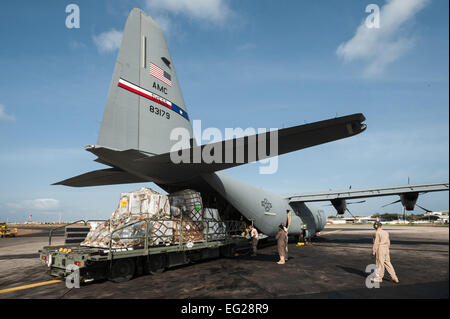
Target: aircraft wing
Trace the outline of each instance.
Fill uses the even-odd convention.
[[[362,189],[349,189],[337,191],[330,191],[307,193],[303,193],[286,196],[289,201],[293,203],[298,202],[311,202],[330,201],[336,199],[353,199],[374,197],[398,195],[409,193],[424,193],[442,191],[449,191],[449,183],[434,183],[432,184],[425,184],[409,185],[390,187],[385,187]]]

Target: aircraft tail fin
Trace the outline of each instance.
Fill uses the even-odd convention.
[[[173,128],[180,127],[187,128],[192,135],[192,129],[174,67],[163,32],[157,24],[140,9],[133,9],[127,20],[110,87],[101,127],[98,138],[97,145],[118,150],[134,149],[153,155],[169,152],[172,145],[177,141],[170,141],[170,133]]]

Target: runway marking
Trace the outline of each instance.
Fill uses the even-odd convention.
[[[57,283],[62,282],[61,280],[52,280],[50,281],[43,282],[32,284],[26,285],[0,290],[0,294],[9,292],[27,289],[36,287],[41,286]]]
[[[334,230],[336,231],[331,231],[323,233],[320,234],[320,236],[326,235],[338,232],[341,232],[343,230]]]

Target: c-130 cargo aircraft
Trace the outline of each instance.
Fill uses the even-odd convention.
[[[448,183],[378,188],[374,189],[333,191],[316,193],[298,194],[286,197],[256,188],[227,176],[219,171],[246,163],[267,159],[273,153],[259,152],[253,157],[248,155],[248,151],[257,149],[269,136],[262,133],[251,136],[237,138],[207,145],[210,150],[220,146],[226,154],[233,154],[233,161],[187,161],[176,164],[171,159],[179,151],[172,151],[176,140],[170,140],[170,134],[174,128],[185,128],[193,137],[193,131],[164,34],[158,25],[140,9],[133,9],[127,20],[110,87],[97,144],[86,146],[86,150],[97,156],[96,161],[111,167],[89,172],[54,184],[78,187],[147,182],[153,182],[169,193],[183,189],[190,188],[201,192],[206,205],[218,208],[227,216],[244,216],[262,232],[269,236],[275,235],[281,222],[287,224],[290,234],[299,234],[304,223],[307,227],[309,235],[313,236],[325,227],[326,217],[323,210],[309,203],[317,201],[330,201],[340,215],[347,210],[347,199],[377,196],[399,195],[405,210],[413,210],[420,192],[448,191]],[[278,155],[356,135],[366,130],[365,118],[361,113],[278,130]],[[206,145],[198,146],[192,137],[185,150],[191,155],[203,152]],[[246,156],[239,161],[236,155],[240,150]]]

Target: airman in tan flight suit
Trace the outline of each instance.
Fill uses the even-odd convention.
[[[383,277],[385,269],[387,270],[392,279],[396,283],[400,283],[397,277],[393,266],[390,261],[390,257],[389,250],[390,244],[389,233],[383,230],[381,222],[375,222],[373,227],[377,230],[374,235],[374,239],[372,255],[376,257],[376,264],[378,272],[376,278],[372,279],[372,282],[382,282]]]
[[[259,235],[256,229],[253,225],[250,225],[249,227],[251,240],[252,252],[251,256],[256,256],[257,254],[257,246],[259,238]]]
[[[285,264],[286,258],[285,260],[286,254],[286,248],[288,240],[288,239],[285,229],[284,231],[284,227],[281,223],[279,226],[279,231],[276,236],[278,252],[280,257],[280,261],[277,262],[277,264]]]

